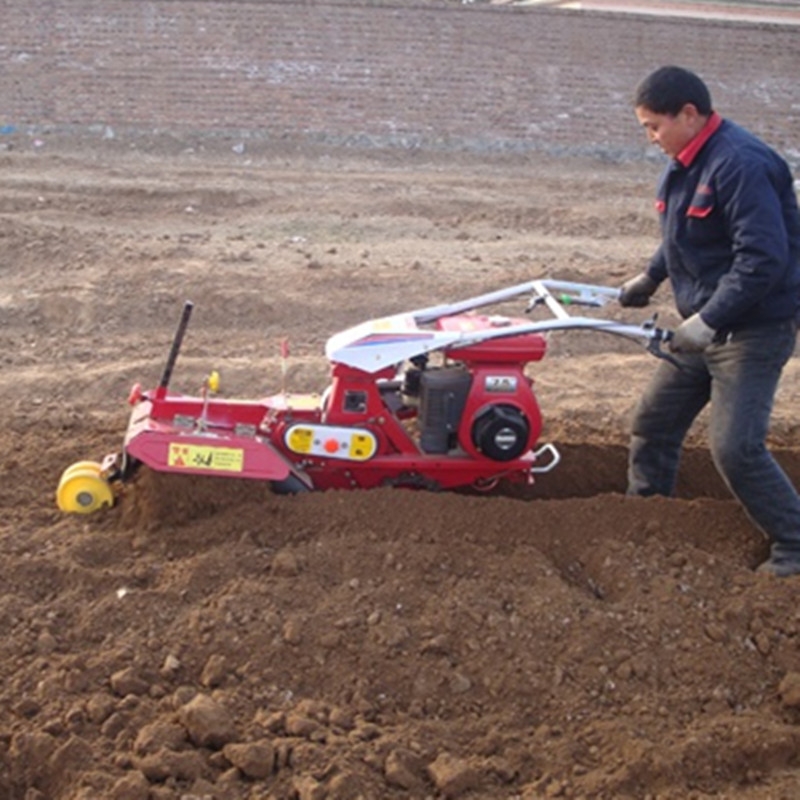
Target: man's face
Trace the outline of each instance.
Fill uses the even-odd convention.
[[[645,130],[650,142],[657,145],[670,157],[676,157],[696,135],[702,126],[698,126],[698,113],[693,104],[688,104],[676,115],[656,113],[643,106],[636,107],[635,112],[637,119]]]

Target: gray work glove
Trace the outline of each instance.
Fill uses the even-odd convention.
[[[707,325],[700,317],[699,313],[695,313],[680,324],[675,331],[673,337],[669,343],[669,347],[672,352],[685,353],[698,353],[704,351],[713,341],[716,331]]]
[[[649,299],[658,287],[657,283],[644,272],[625,282],[620,288],[619,302],[622,307],[642,307],[648,305]]]

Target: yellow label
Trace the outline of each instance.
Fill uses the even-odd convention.
[[[375,453],[376,446],[374,437],[355,433],[351,437],[349,453],[351,459],[358,460],[365,460],[371,457]]]
[[[314,441],[314,431],[310,428],[295,426],[291,430],[288,439],[288,446],[294,452],[304,454],[311,452]]]
[[[189,445],[173,442],[169,444],[168,466],[188,468],[200,470],[209,470],[239,472],[243,471],[244,459],[244,451],[241,449],[207,446]]]

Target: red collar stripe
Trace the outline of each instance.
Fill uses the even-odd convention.
[[[703,128],[686,146],[677,156],[676,158],[684,167],[688,168],[697,156],[699,152],[708,140],[717,130],[723,122],[723,118],[716,112],[712,112]]]

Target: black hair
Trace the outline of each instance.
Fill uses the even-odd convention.
[[[693,104],[701,116],[709,116],[713,110],[710,93],[705,83],[693,72],[677,66],[664,66],[653,72],[638,85],[634,97],[634,107],[643,107],[657,114],[677,115],[686,104]]]

